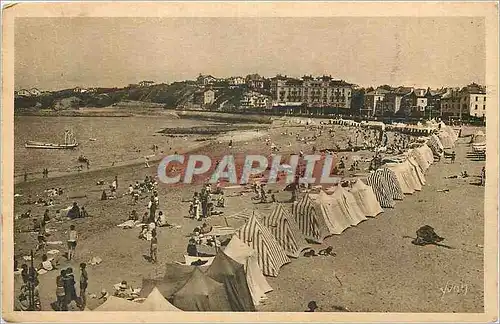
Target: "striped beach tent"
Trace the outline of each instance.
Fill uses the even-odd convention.
[[[375,172],[380,172],[381,175],[388,185],[388,187],[389,191],[392,196],[393,199],[398,200],[402,200],[404,197],[404,195],[394,172],[387,168],[381,168],[379,169]]]
[[[290,260],[283,249],[276,240],[270,230],[260,222],[255,214],[253,214],[244,225],[237,230],[236,234],[238,238],[256,251],[258,256],[259,265],[262,270],[264,275],[271,276],[277,276],[281,267],[290,262]]]
[[[285,252],[290,257],[297,258],[303,250],[310,247],[300,229],[290,213],[282,204],[277,203],[270,214],[263,218],[263,224],[269,229]]]
[[[386,208],[394,208],[395,202],[390,191],[389,186],[386,180],[382,175],[381,172],[373,171],[367,178],[367,184],[372,187],[374,193],[381,207]]]
[[[351,186],[350,192],[356,200],[361,210],[365,216],[374,217],[383,212],[383,210],[380,205],[371,186],[369,186],[364,183],[358,178],[355,183]]]
[[[234,235],[224,250],[224,253],[245,267],[246,277],[247,283],[255,306],[259,305],[262,300],[267,299],[265,294],[273,290],[262,273],[262,271],[259,265],[257,252],[244,243],[235,235]]]

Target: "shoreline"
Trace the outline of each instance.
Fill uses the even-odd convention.
[[[136,159],[112,165],[98,166],[94,168],[86,169],[85,168],[80,171],[74,171],[62,172],[54,171],[50,173],[48,178],[42,178],[42,172],[27,173],[31,176],[36,175],[38,176],[34,179],[24,182],[23,179],[24,174],[14,174],[14,186],[20,186],[41,183],[39,182],[55,179],[59,179],[67,177],[70,178],[80,175],[94,175],[94,173],[107,171],[110,172],[114,170],[119,173],[119,169],[134,168],[145,164],[145,159]],[[193,141],[189,147],[184,150],[177,151],[180,154],[192,154],[211,146],[216,145],[221,141],[227,141],[236,134],[242,138],[233,140],[234,142],[238,142],[252,140],[267,135],[267,130],[256,132],[253,130],[236,130],[218,134],[216,137],[206,141],[200,142]],[[151,168],[160,162],[167,154],[161,153],[154,157],[150,157],[149,162]]]

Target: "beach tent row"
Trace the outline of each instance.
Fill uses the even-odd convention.
[[[309,193],[298,202],[294,203],[293,210],[294,218],[304,236],[309,240],[316,243],[322,243],[325,238],[331,235],[341,234],[344,230],[359,223],[369,217],[374,217],[383,211],[382,208],[394,208],[397,200],[403,200],[405,195],[410,195],[421,190],[426,183],[424,175],[434,160],[435,151],[427,144],[410,149],[403,156],[394,157],[380,168],[370,174],[366,179],[366,184],[358,178],[350,190],[340,186],[335,187],[333,193],[329,194],[327,189],[316,194]],[[433,135],[431,143],[439,148],[442,144],[437,136]]]
[[[383,211],[372,188],[359,179],[349,188],[345,188],[339,185],[325,190],[321,190],[317,193],[309,193],[293,205],[293,212],[294,218],[300,230],[306,239],[312,242],[321,244],[326,237],[336,234],[340,234],[349,227],[355,226],[369,217],[375,217]]]

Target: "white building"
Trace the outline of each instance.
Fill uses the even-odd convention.
[[[208,90],[203,93],[203,104],[206,105],[210,105],[214,103],[216,98],[216,94],[214,90]]]
[[[233,85],[237,86],[245,84],[246,82],[245,78],[237,76],[238,77],[231,77],[227,80],[229,84],[229,85]]]

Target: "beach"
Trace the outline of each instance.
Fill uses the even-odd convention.
[[[315,249],[331,245],[337,256],[301,257],[282,267],[276,278],[266,278],[274,290],[268,294],[268,299],[258,307],[258,311],[304,311],[308,301],[315,300],[322,311],[336,311],[342,307],[355,312],[483,312],[483,303],[484,187],[475,185],[484,162],[472,161],[466,157],[469,138],[460,138],[457,143],[455,164],[443,159],[431,166],[426,175],[427,184],[418,192],[407,196],[392,209],[385,209],[383,213],[337,235],[327,238],[322,246],[316,244]],[[183,260],[187,242],[186,236],[200,223],[188,217],[189,200],[194,191],[200,191],[200,184],[169,186],[161,183],[158,188],[160,200],[159,210],[164,212],[174,227],[158,229],[158,264],[152,264],[146,261],[144,256],[149,254],[149,242],[138,239],[139,229],[122,229],[116,226],[126,220],[134,208],[140,216],[146,211],[147,196],[136,205],[130,205],[131,197],[125,194],[129,185],[157,174],[157,162],[151,161],[149,169],[139,162],[122,166],[15,184],[15,193],[23,196],[15,198],[15,215],[30,209],[35,216],[41,217],[46,207],[21,204],[30,195],[35,196],[50,188],[64,188],[64,194],[56,199],[56,205],[49,208],[52,218],[56,209],[66,208],[75,202],[85,207],[91,217],[48,224],[47,228],[54,230],[48,240],[65,242],[69,225],[74,224],[80,236],[75,259],[71,262],[62,257],[60,267],[71,266],[77,272],[79,262],[88,262],[93,256],[102,258],[102,264],[88,266],[89,280],[87,292],[98,295],[103,288],[111,293],[115,284],[125,279],[133,288],[140,287],[143,278],[156,278],[165,274],[165,264]],[[283,154],[311,150],[311,144],[297,141],[282,133],[299,132],[304,136],[314,133],[306,126],[281,123],[275,123],[267,129],[251,130],[223,134],[196,147],[193,140],[175,143],[181,151],[218,156],[226,154],[259,152],[267,155],[271,154],[271,147],[265,144],[264,139],[269,137]],[[272,204],[253,204],[250,194],[239,195],[240,189],[227,189],[223,216],[213,216],[207,221],[212,225],[240,226],[244,221],[229,217],[246,208],[268,213]],[[452,249],[435,246],[414,246],[406,236],[414,237],[417,229],[425,224],[431,225]],[[40,276],[40,292],[43,310],[48,310],[55,299],[55,281],[58,271],[52,271]],[[26,255],[36,246],[36,233],[21,233],[15,232],[15,257]],[[101,191],[107,187],[118,176],[118,199],[100,201]],[[290,209],[290,193],[283,191],[283,184],[269,185],[278,200]],[[326,138],[322,138],[315,143],[318,149],[327,148],[333,143]],[[335,138],[340,138],[352,131],[335,125]],[[342,153],[351,160],[353,156],[370,157],[372,152]],[[459,174],[466,169],[470,178],[447,179],[446,177]],[[467,290],[447,292],[449,285],[467,286]],[[87,297],[88,308],[93,309],[98,305],[98,300]],[[27,226],[28,220],[16,221],[15,230]],[[50,247],[65,252],[65,245],[55,245]],[[20,275],[16,275],[16,289],[19,288]],[[229,149],[227,143],[233,139],[233,147]],[[96,184],[100,180],[106,183],[102,186]]]

